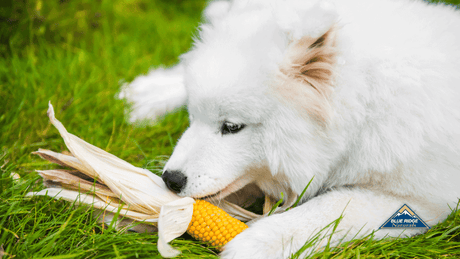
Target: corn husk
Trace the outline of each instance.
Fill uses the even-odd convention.
[[[40,149],[34,153],[49,161],[59,164],[68,169],[41,170],[37,171],[43,178],[46,189],[28,194],[29,196],[46,195],[57,199],[61,198],[77,204],[85,204],[104,211],[109,219],[113,218],[115,212],[124,218],[152,225],[158,228],[158,249],[163,257],[173,257],[181,253],[167,243],[185,233],[192,217],[194,199],[187,197],[183,198],[168,190],[161,178],[147,170],[136,167],[103,150],[88,143],[68,132],[62,124],[55,118],[53,106],[49,102],[48,116],[51,122],[58,130],[71,154],[69,155],[58,153],[48,150]],[[262,217],[224,200],[216,204],[232,216],[244,221],[252,220]]]

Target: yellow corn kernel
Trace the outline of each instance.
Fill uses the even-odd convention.
[[[232,217],[227,213],[221,209],[206,201],[202,200],[195,200],[192,219],[188,227],[187,231],[193,238],[211,243],[214,246],[222,246],[224,245],[248,227],[246,224]]]

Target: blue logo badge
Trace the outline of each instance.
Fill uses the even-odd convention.
[[[416,214],[405,204],[391,216],[379,229],[386,228],[426,228],[430,229],[430,227]]]

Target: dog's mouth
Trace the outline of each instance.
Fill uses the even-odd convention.
[[[219,195],[222,191],[219,191],[213,194],[209,195],[208,195],[198,198],[199,199],[210,199],[215,197]]]
[[[198,199],[202,199],[210,201],[211,203],[223,200],[239,206],[240,207],[250,212],[260,215],[268,213],[279,200],[262,191],[262,189],[253,182],[246,183],[247,180],[238,179],[217,192],[193,198]],[[284,200],[280,206],[287,208],[293,204],[298,197],[290,189],[284,191],[286,200]]]
[[[254,213],[261,215],[266,213],[278,202],[279,198],[274,197],[272,193],[269,194],[264,192],[259,186],[255,184],[254,179],[246,176],[241,176],[220,190],[202,195],[191,196],[191,198],[208,200],[212,203],[218,202],[224,200],[240,207]],[[292,205],[298,197],[291,189],[281,190],[285,196],[283,203],[286,208]]]
[[[193,198],[200,199],[204,199],[209,201],[224,200],[239,206],[252,212],[258,214],[263,214],[263,210],[265,199],[265,195],[262,191],[256,184],[252,183],[245,184],[238,188],[235,187],[237,181],[234,181],[223,189],[212,194],[207,195]]]
[[[216,199],[220,200],[226,198],[227,196],[237,192],[241,189],[246,188],[246,187],[251,181],[252,180],[246,178],[243,176],[238,178],[220,190],[214,193],[208,194],[201,196],[192,196],[192,198],[199,199]]]

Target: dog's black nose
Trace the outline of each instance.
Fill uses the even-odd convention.
[[[172,191],[176,193],[179,193],[185,186],[187,181],[187,177],[182,173],[179,171],[170,171],[166,170],[162,175],[162,178],[168,188]]]

